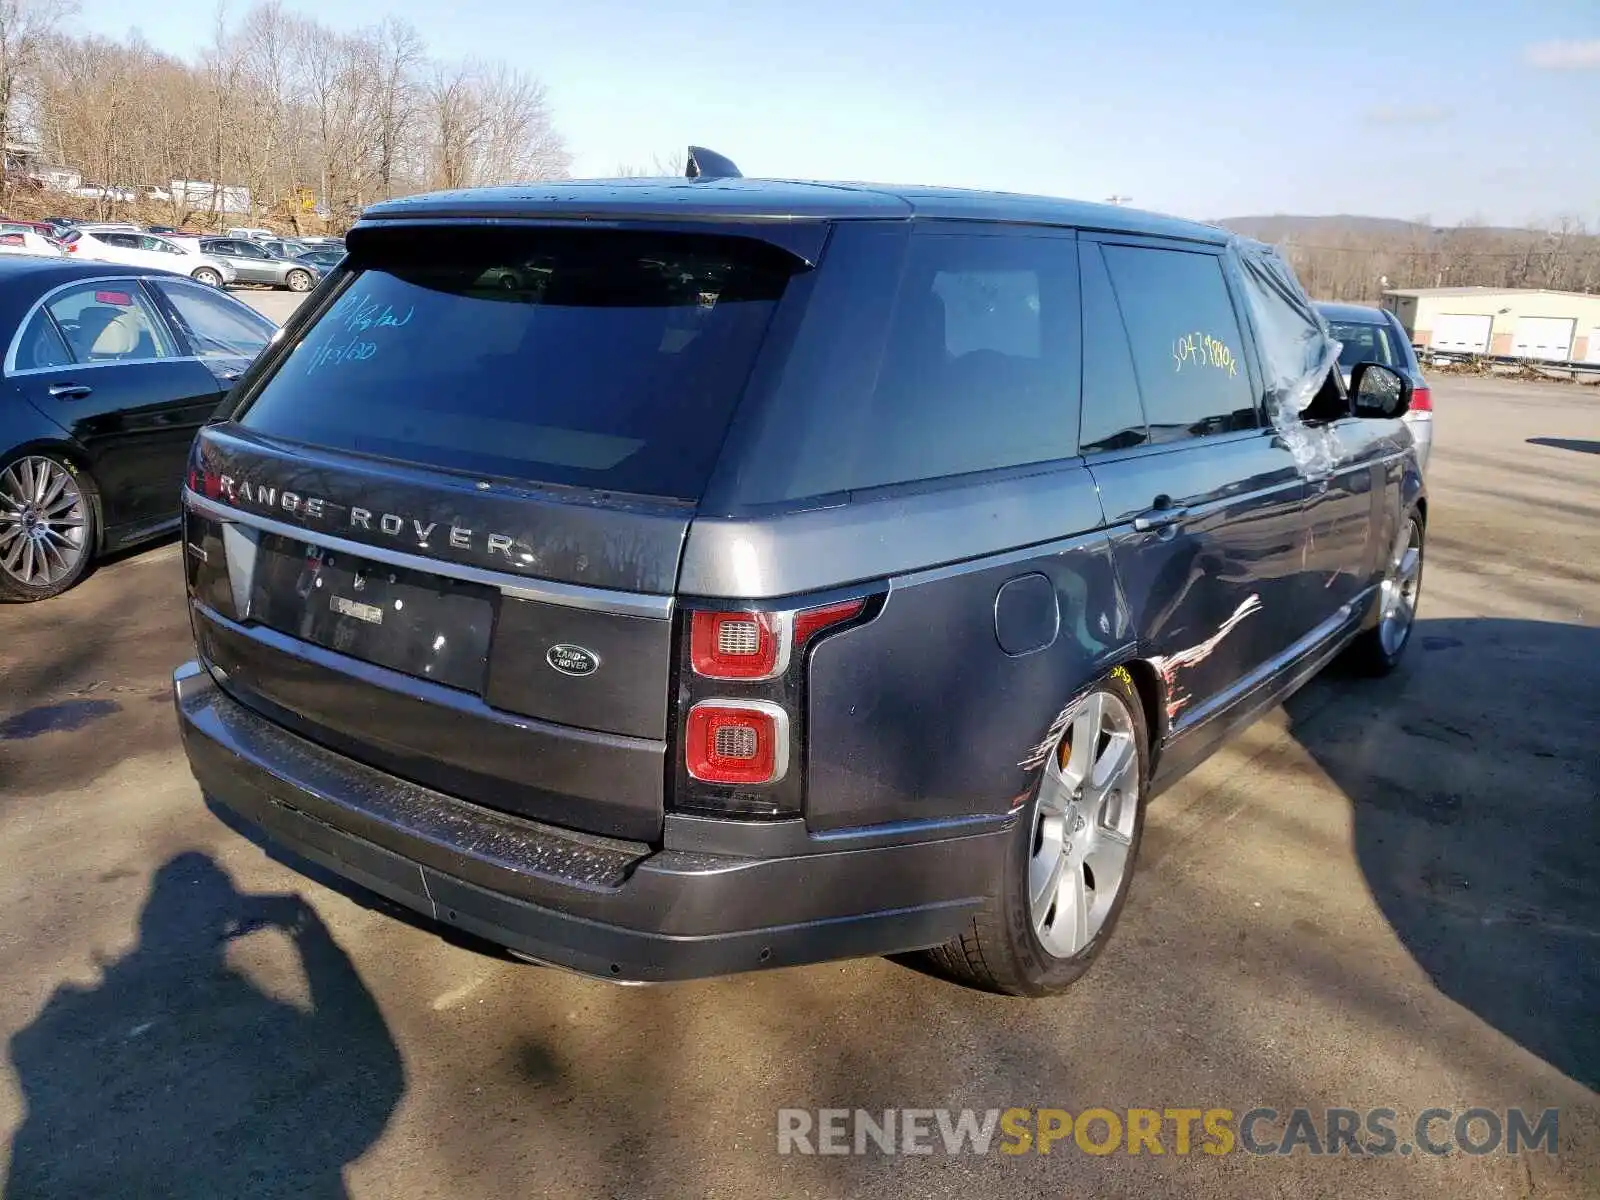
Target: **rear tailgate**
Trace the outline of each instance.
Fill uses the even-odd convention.
[[[240,702],[350,757],[463,798],[588,832],[649,841],[659,835],[664,806],[672,650],[671,599],[685,534],[794,259],[761,242],[636,231],[477,230],[370,246],[317,317],[251,386],[231,421],[205,428],[197,442],[187,501],[187,554],[200,650]]]

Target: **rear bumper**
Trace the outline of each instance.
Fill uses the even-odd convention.
[[[199,663],[190,662],[174,675],[175,704],[190,765],[205,795],[313,863],[423,915],[540,960],[595,976],[626,981],[667,981],[927,947],[959,934],[997,874],[1009,836],[1009,824],[964,836],[942,836],[850,849],[849,838],[831,838],[807,852],[760,858],[654,849],[644,844],[577,833],[487,809],[395,778],[291,734],[231,699]]]
[[[1433,413],[1408,413],[1402,418],[1411,430],[1416,450],[1419,466],[1425,472],[1430,454],[1433,437]]]

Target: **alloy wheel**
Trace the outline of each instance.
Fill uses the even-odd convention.
[[[1421,530],[1415,518],[1409,518],[1397,544],[1381,587],[1379,637],[1384,653],[1392,657],[1398,653],[1409,636],[1414,621],[1419,594],[1422,563]]]
[[[76,570],[85,552],[86,511],[83,495],[70,471],[50,457],[22,457],[0,471],[0,569],[15,581],[29,587],[47,587],[57,583]]]
[[[1058,958],[1071,957],[1083,951],[1100,932],[1112,910],[1128,873],[1140,791],[1140,747],[1132,714],[1119,695],[1098,690],[1089,695],[1073,719],[1063,743],[1046,768],[1035,809],[1028,872],[1028,899],[1034,932],[1044,949]]]

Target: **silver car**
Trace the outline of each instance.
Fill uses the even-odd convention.
[[[261,246],[243,239],[229,238],[204,238],[200,240],[200,249],[206,255],[229,263],[237,271],[237,282],[271,285],[297,292],[309,292],[321,276],[321,271],[314,264],[301,262],[278,256]]]
[[[1363,361],[1377,362],[1402,372],[1411,380],[1414,389],[1410,406],[1402,418],[1411,430],[1417,449],[1418,462],[1425,470],[1430,453],[1433,434],[1433,412],[1430,389],[1408,335],[1396,316],[1383,309],[1359,305],[1329,302],[1316,304],[1317,308],[1328,324],[1334,338],[1341,342],[1340,368],[1348,388],[1354,366]]]

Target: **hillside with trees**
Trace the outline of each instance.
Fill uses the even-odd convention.
[[[1518,229],[1470,223],[1441,228],[1426,222],[1352,216],[1314,217],[1279,215],[1229,218],[1218,222],[1232,230],[1279,246],[1313,298],[1375,303],[1386,288],[1477,286],[1509,288],[1542,288],[1580,292],[1600,292],[1600,236],[1589,233],[1581,219],[1564,216],[1538,229]]]
[[[394,17],[352,32],[337,30],[271,2],[260,3],[232,22],[220,12],[205,49],[190,60],[162,52],[135,35],[117,39],[69,33],[71,6],[61,0],[0,0],[0,123],[7,131],[7,193],[20,191],[19,157],[72,169],[87,183],[110,189],[170,189],[171,180],[204,181],[248,189],[260,217],[285,225],[321,225],[312,212],[320,207],[330,224],[342,226],[367,203],[412,192],[565,175],[571,161],[539,81],[501,61],[443,61],[431,56],[415,28]],[[141,212],[175,225],[215,217],[174,195],[160,214],[143,202]],[[98,202],[98,217],[127,206],[110,199]]]

